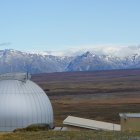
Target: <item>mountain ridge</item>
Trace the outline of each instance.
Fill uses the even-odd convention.
[[[56,72],[75,71],[86,71],[103,70],[122,69],[127,69],[140,68],[140,55],[136,54],[123,57],[114,56],[110,55],[99,55],[93,52],[87,51],[81,55],[73,56],[56,56],[45,53],[41,54],[33,52],[28,52],[10,49],[6,49],[4,50],[0,50],[0,73],[13,72],[23,71],[27,71],[31,73],[47,73]]]

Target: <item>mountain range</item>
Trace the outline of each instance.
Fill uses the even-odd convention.
[[[121,69],[125,69],[140,68],[140,55],[136,54],[128,56],[123,57],[119,57],[110,55],[100,55],[89,51],[85,52],[81,55],[73,56],[59,56],[49,55],[45,53],[41,54],[41,53],[30,52],[26,52],[10,49],[6,49],[4,50],[0,50],[0,73],[10,72],[27,71],[31,73],[49,73],[54,72],[73,71],[87,71],[102,70]]]

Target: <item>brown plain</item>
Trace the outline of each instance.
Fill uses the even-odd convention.
[[[86,118],[105,121],[109,122],[120,123],[119,113],[126,112],[140,112],[140,69],[131,69],[129,70],[113,70],[99,71],[77,72],[66,72],[56,73],[40,74],[36,74],[32,76],[32,80],[36,82],[45,90],[51,101],[53,106],[54,112],[55,125],[62,125],[62,121],[69,115]]]

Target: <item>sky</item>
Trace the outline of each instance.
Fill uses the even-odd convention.
[[[107,44],[114,46],[138,46],[140,43],[140,0],[0,0],[0,49],[6,49],[29,50],[38,50],[43,51],[54,50],[52,51],[74,48],[72,49],[91,47],[107,46]]]

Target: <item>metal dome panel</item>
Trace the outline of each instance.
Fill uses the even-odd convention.
[[[26,72],[28,73],[22,72],[17,72],[19,73],[15,72],[17,73],[12,73],[0,74],[0,80],[17,80],[25,82],[27,82],[25,81],[31,79],[31,77],[30,73]]]
[[[52,106],[49,99],[46,94],[38,85],[33,82],[29,80],[28,80],[25,82],[18,80],[13,79],[15,80],[9,79],[11,80],[2,79],[4,80],[0,80],[0,131],[13,131],[14,129],[27,127],[28,126],[32,124],[44,123],[50,125],[50,127],[53,127],[53,113]]]

